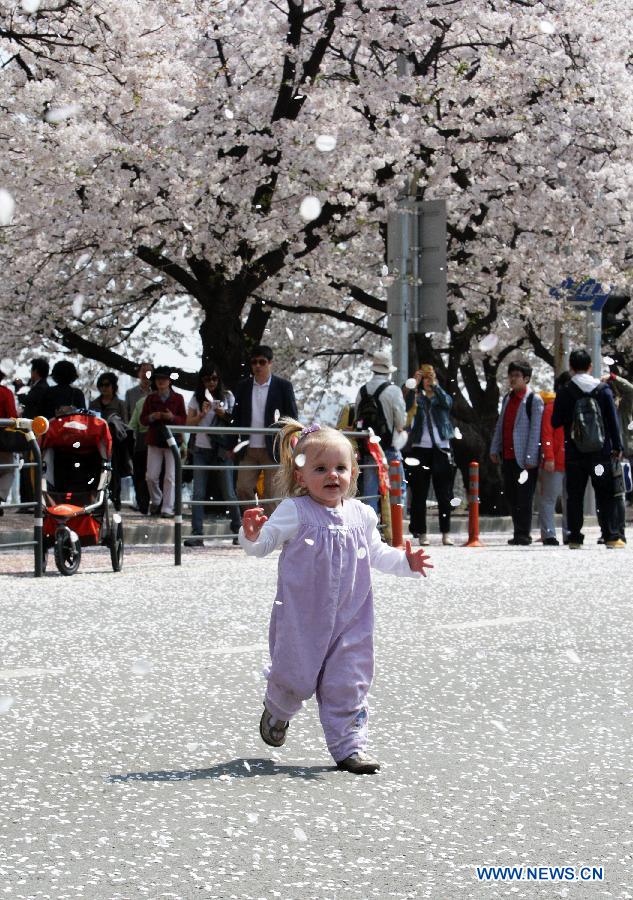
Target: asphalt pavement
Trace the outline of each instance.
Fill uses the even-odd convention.
[[[506,546],[507,534],[487,535],[485,549],[430,546],[436,568],[425,583],[376,574],[376,678],[371,693],[371,748],[384,764],[377,776],[355,776],[335,770],[325,746],[313,700],[291,724],[286,747],[270,752],[257,735],[267,655],[267,621],[275,590],[276,559],[249,559],[228,541],[185,553],[178,569],[168,547],[128,548],[123,573],[112,573],[106,549],[85,550],[79,574],[62,578],[51,565],[45,577],[34,579],[27,551],[3,552],[0,579],[0,896],[45,900],[126,900],[130,898],[336,900],[378,898],[583,897],[633,898],[632,774],[633,658],[631,548],[612,552],[596,544],[597,531],[590,528],[584,549]],[[477,866],[532,867],[548,881],[480,882]],[[585,865],[603,868],[603,882],[552,881],[550,867],[568,867],[571,878]]]

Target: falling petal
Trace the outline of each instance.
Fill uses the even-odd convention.
[[[249,763],[245,760],[244,759],[243,764],[244,768],[248,771],[252,770],[251,769],[251,767]]]
[[[409,377],[405,382],[405,387],[408,389],[413,390],[417,388],[418,384],[418,383],[414,377]]]
[[[570,661],[576,664],[580,664],[581,660],[577,653],[573,649],[569,648],[564,651],[566,655],[570,660]]]
[[[633,420],[627,425],[628,430],[633,431]]]
[[[214,398],[210,391],[207,389],[205,389],[205,399],[211,403],[213,403]]]
[[[615,362],[614,359],[609,356],[605,356],[603,359],[604,364],[608,366],[614,365]]]
[[[381,269],[381,274],[384,278],[385,277],[389,275],[389,269],[387,265],[383,265]]]
[[[494,349],[498,343],[499,339],[496,335],[490,334],[480,340],[479,345],[479,349],[483,352],[488,352]]]
[[[79,462],[75,462],[74,465],[75,468],[79,468],[81,464]]]
[[[315,544],[314,540],[309,538],[305,538],[304,540],[307,545],[312,546]]]
[[[321,212],[322,205],[319,199],[313,196],[307,196],[301,203],[299,213],[302,219],[306,222],[312,221],[318,218]]]
[[[455,426],[454,431],[454,435],[455,439],[460,440],[462,439],[462,434],[459,428]]]
[[[148,380],[149,379],[152,377],[152,371],[150,370],[146,370],[145,372],[145,376]]]
[[[234,453],[236,453],[243,449],[245,447],[249,445],[250,441],[249,440],[245,440],[240,442],[234,447]]]
[[[75,298],[72,305],[72,313],[75,318],[78,318],[81,314],[83,310],[84,299],[83,295],[79,294]]]
[[[317,149],[321,152],[331,152],[336,148],[337,142],[336,136],[328,134],[322,134],[316,137],[315,144]]]
[[[6,714],[10,710],[14,703],[14,698],[5,694],[4,696],[0,696],[0,714]]]
[[[250,824],[251,823],[257,823],[257,822],[259,818],[259,814],[255,813],[247,813],[247,818]]]
[[[298,453],[295,459],[295,464],[298,468],[302,468],[305,464],[306,462],[306,458],[305,454],[301,453]]]
[[[495,727],[500,731],[503,732],[507,732],[507,728],[503,725],[503,723],[498,720],[491,720],[491,724]]]
[[[270,675],[270,667],[266,666],[262,669],[262,673],[261,673],[264,677],[264,678],[268,679]]]
[[[280,411],[279,409],[275,409],[274,414],[274,421],[276,424],[279,420],[280,416]]]
[[[229,108],[225,108],[224,111],[225,119],[230,120],[234,119],[234,112]]]
[[[10,225],[12,220],[15,208],[15,201],[12,195],[5,188],[0,188],[0,225]]]
[[[289,327],[286,327],[285,330],[288,337],[290,341],[294,341],[294,335],[292,331]]]
[[[72,444],[73,448],[78,449],[81,445],[79,441],[75,442]]]
[[[359,547],[357,551],[357,558],[359,559],[363,559],[367,556],[367,552],[365,548],[363,547]]]
[[[416,458],[412,457],[408,457],[404,459],[404,463],[408,466],[410,467],[414,467],[420,465],[420,460]]]
[[[178,380],[179,376],[179,373],[177,372],[171,372],[170,374],[170,378],[173,380]]]
[[[462,498],[454,497],[450,502],[451,507],[456,508],[460,506],[462,502]]]
[[[528,481],[529,475],[527,470],[522,470],[518,478],[518,483],[523,484]]]
[[[368,439],[370,443],[375,444],[379,444],[381,441],[381,437],[375,434],[371,434],[371,435]]]
[[[594,469],[595,474],[599,477],[603,475],[605,470],[603,465],[601,464],[597,464]]]
[[[150,673],[153,669],[153,664],[149,661],[143,658],[139,658],[132,664],[131,668],[131,672],[136,675],[145,675]]]
[[[255,503],[258,504],[259,502],[259,498],[256,490],[254,493],[254,495]]]
[[[307,837],[304,831],[301,828],[297,827],[294,830],[294,836],[296,840],[302,842],[307,841]]]
[[[544,34],[551,35],[555,33],[556,31],[554,24],[546,20],[541,20],[539,23],[539,27],[540,31]]]

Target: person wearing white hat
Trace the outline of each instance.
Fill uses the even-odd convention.
[[[389,462],[396,459],[400,464],[400,477],[404,485],[404,473],[400,449],[403,442],[399,436],[406,438],[404,430],[406,419],[406,411],[402,392],[399,387],[391,382],[391,374],[397,370],[393,363],[390,350],[379,350],[372,353],[370,359],[373,376],[360,390],[355,400],[356,418],[357,424],[361,427],[359,413],[364,407],[366,397],[374,397],[383,418],[383,428],[372,427],[381,441],[381,445]],[[369,467],[363,470],[363,494],[369,498],[364,501],[378,514],[379,510],[378,485],[378,474],[372,457],[366,452],[360,463]],[[366,429],[368,422],[363,422],[362,427]]]

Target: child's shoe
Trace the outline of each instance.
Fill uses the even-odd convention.
[[[264,705],[264,711],[260,720],[260,735],[262,739],[268,746],[279,747],[284,744],[286,737],[286,733],[289,726],[289,722],[275,719]]]
[[[336,763],[338,769],[350,772],[356,774],[374,774],[379,771],[381,767],[379,761],[362,751],[359,751]]]

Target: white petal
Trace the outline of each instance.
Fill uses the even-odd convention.
[[[366,549],[363,547],[359,547],[357,551],[357,558],[362,559],[366,557],[367,553]]]
[[[249,445],[250,441],[249,440],[245,440],[240,442],[234,447],[234,453],[238,452],[245,447]]]
[[[309,538],[305,538],[304,540],[307,545],[312,546],[315,544],[314,540]]]
[[[153,664],[149,661],[143,658],[139,658],[132,664],[131,669],[132,673],[138,675],[142,675],[149,674],[153,668]]]
[[[494,349],[498,343],[499,339],[495,334],[489,334],[480,340],[479,345],[479,349],[483,352],[488,352]]]
[[[337,142],[336,136],[329,134],[322,134],[316,137],[315,144],[317,149],[321,152],[331,152],[336,148]]]
[[[4,696],[0,696],[0,714],[6,714],[10,710],[14,703],[14,698],[5,694]]]
[[[528,479],[529,475],[527,470],[522,470],[518,478],[518,482],[521,484],[525,483]]]
[[[322,205],[319,199],[313,196],[308,196],[303,199],[300,206],[299,213],[301,217],[306,223],[317,219],[320,214],[322,209]]]
[[[306,458],[305,454],[301,453],[298,453],[295,459],[295,464],[298,468],[302,468],[305,464],[306,462]]]
[[[285,330],[289,340],[293,341],[294,339],[294,335],[292,331],[289,327],[286,327]]]
[[[307,841],[307,837],[304,831],[301,828],[297,827],[294,830],[294,836],[296,840],[302,842]]]
[[[601,464],[597,464],[594,469],[595,474],[599,477],[603,475],[605,470],[603,465]]]
[[[554,34],[556,31],[554,24],[546,20],[541,20],[539,23],[539,28],[542,33],[550,35]]]
[[[405,382],[405,387],[412,390],[416,389],[418,384],[415,378],[411,377],[412,378],[408,378]]]
[[[404,463],[408,466],[410,467],[414,467],[420,465],[420,460],[416,458],[412,457],[408,457],[404,459]]]
[[[450,501],[450,503],[451,507],[456,508],[460,506],[462,502],[461,498],[455,497]]]
[[[455,439],[460,440],[462,439],[462,434],[459,428],[455,426],[454,431],[454,435]]]

